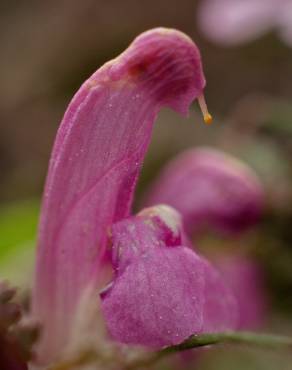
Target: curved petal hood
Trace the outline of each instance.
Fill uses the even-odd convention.
[[[34,315],[42,322],[44,328],[39,353],[39,359],[46,362],[57,356],[66,343],[77,306],[83,291],[89,285],[101,287],[106,271],[106,248],[108,240],[108,231],[111,225],[129,215],[133,193],[142,162],[149,143],[152,127],[158,112],[162,106],[168,106],[183,114],[187,114],[190,103],[201,94],[205,84],[201,63],[200,54],[195,44],[184,34],[175,30],[158,28],[144,33],[134,40],[127,50],[114,60],[107,63],[96,72],[83,84],[70,103],[59,128],[51,158],[44,195],[39,231],[36,275],[33,302]]]

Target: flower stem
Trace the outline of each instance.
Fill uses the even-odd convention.
[[[271,349],[292,349],[292,338],[284,336],[266,334],[262,334],[250,332],[224,332],[220,333],[212,333],[208,334],[194,335],[178,345],[168,347],[145,358],[132,363],[124,369],[129,370],[149,367],[168,355],[174,353],[205,346],[217,344],[242,344],[250,346],[254,346]]]
[[[168,347],[158,352],[147,353],[145,357],[140,358],[127,364],[122,365],[123,370],[132,370],[149,367],[157,363],[161,359],[171,354],[191,349],[217,344],[241,344],[276,350],[277,349],[292,349],[292,339],[291,337],[268,334],[264,334],[249,332],[223,332],[221,333],[215,333],[196,335],[192,336],[180,344]],[[85,351],[79,355],[76,359],[67,362],[61,363],[55,366],[49,368],[46,370],[67,370],[75,369],[79,366],[93,361],[99,357],[93,351]]]
[[[173,346],[166,348],[161,351],[167,353],[182,351],[189,349],[215,344],[225,343],[232,344],[242,344],[260,346],[260,347],[277,349],[282,348],[292,348],[292,338],[284,336],[273,335],[269,334],[264,334],[249,332],[223,332],[221,333],[215,333],[196,335],[192,336],[185,341],[178,345]]]

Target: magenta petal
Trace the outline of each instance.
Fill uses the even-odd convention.
[[[50,163],[43,202],[39,232],[37,262],[33,307],[34,314],[43,323],[43,334],[38,357],[46,363],[58,355],[66,343],[77,305],[83,292],[90,284],[96,287],[100,286],[104,277],[105,258],[109,226],[129,214],[134,189],[142,162],[149,143],[153,123],[161,106],[168,106],[186,115],[190,103],[201,93],[205,84],[199,51],[194,43],[186,36],[178,31],[159,28],[147,32],[138,37],[123,54],[103,66],[84,83],[69,105],[58,132]]]
[[[177,213],[169,207],[163,206],[157,206],[142,211],[138,216],[127,219],[118,223],[113,226],[113,257],[116,268],[116,276],[109,288],[102,293],[102,308],[109,331],[113,338],[119,342],[135,344],[158,348],[179,343],[191,335],[202,332],[212,332],[237,328],[237,306],[232,292],[225,284],[222,278],[212,265],[189,248],[179,244],[182,240],[186,239]]]
[[[257,263],[246,256],[236,253],[238,254],[221,255],[216,258],[213,261],[224,277],[225,281],[228,281],[237,299],[239,312],[239,328],[243,330],[248,330],[259,328],[265,321],[267,313],[267,296],[265,286],[263,279],[263,273]]]
[[[202,226],[210,226],[222,232],[231,232],[236,233],[241,232],[253,225],[257,222],[261,213],[263,201],[263,192],[256,175],[240,161],[222,152],[211,149],[191,149],[180,155],[168,164],[150,190],[146,205],[152,205],[158,203],[165,203],[177,209],[182,215],[188,233],[198,232]]]
[[[107,325],[112,338],[120,342],[155,347],[161,347],[178,343],[195,333],[201,332],[202,326],[202,317],[203,281],[202,264],[200,260],[189,248],[180,246],[175,248],[163,248],[156,250],[151,250],[135,262],[130,264],[124,272],[116,278],[111,288],[104,297],[102,306]]]
[[[205,262],[189,248],[177,245],[175,241],[168,243],[168,236],[171,230],[159,216],[152,216],[142,215],[119,222],[113,226],[113,247],[116,264],[117,273],[113,283],[108,290],[102,293],[102,308],[109,331],[112,337],[119,342],[141,345],[156,348],[178,343],[193,334],[201,331],[203,323],[204,285]]]
[[[204,298],[205,300],[203,312],[203,333],[221,332],[221,331],[238,329],[239,323],[239,316],[238,312],[239,306],[236,297],[237,292],[230,289],[228,280],[223,278],[220,273],[205,259],[205,283]]]

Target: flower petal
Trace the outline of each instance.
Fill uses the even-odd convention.
[[[179,343],[191,335],[202,332],[213,332],[237,328],[237,306],[232,292],[226,285],[222,277],[208,261],[196,254],[193,250],[179,243],[186,238],[177,212],[166,206],[156,206],[142,211],[137,217],[132,217],[113,225],[113,256],[116,269],[116,276],[109,288],[102,293],[102,308],[109,331],[113,338],[119,342],[142,345],[157,348]]]
[[[254,172],[238,160],[220,151],[209,149],[191,149],[180,155],[168,164],[151,189],[145,205],[150,205],[163,202],[175,208],[182,214],[185,227],[189,234],[198,232],[203,225],[214,227],[222,232],[231,232],[236,233],[241,232],[256,223],[261,212],[263,200],[263,191]]]
[[[68,338],[71,324],[83,291],[91,284],[96,287],[101,285],[106,273],[104,270],[109,226],[129,214],[134,189],[141,164],[149,143],[153,123],[161,106],[168,106],[183,114],[187,113],[189,104],[201,93],[205,84],[199,51],[193,42],[186,36],[178,31],[159,28],[147,32],[138,37],[122,55],[103,66],[86,81],[70,103],[58,132],[50,163],[44,197],[39,231],[37,263],[33,306],[35,316],[43,323],[44,329],[38,357],[45,362],[51,360],[61,352]]]
[[[202,332],[207,333],[211,333],[238,329],[239,322],[238,305],[235,292],[230,289],[228,280],[223,278],[220,272],[215,269],[207,260],[204,260],[205,264],[205,283],[204,296],[203,319],[203,325]]]
[[[204,287],[205,262],[189,248],[177,244],[175,238],[168,239],[171,230],[157,212],[155,217],[144,214],[121,221],[113,226],[113,250],[116,257],[116,276],[110,288],[102,293],[102,308],[110,334],[116,340],[120,342],[141,345],[156,348],[178,343],[195,333],[201,332],[203,323]],[[175,211],[167,217],[170,219]]]
[[[218,256],[213,262],[221,272],[225,280],[229,282],[238,302],[239,316],[239,329],[244,330],[253,330],[259,328],[263,323],[267,314],[267,305],[268,307],[265,285],[263,279],[263,273],[259,265],[249,257],[238,253],[233,254],[227,254]]]

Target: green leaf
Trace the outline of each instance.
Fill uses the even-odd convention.
[[[33,259],[35,242],[39,211],[39,202],[36,200],[29,200],[10,204],[0,207],[0,277],[7,279],[17,284],[21,283],[21,285],[26,284],[31,274],[33,267]]]

